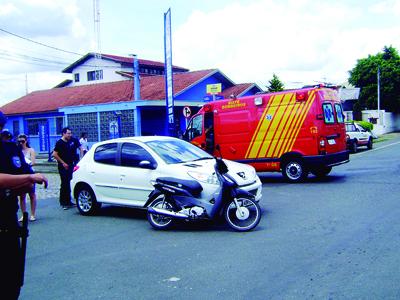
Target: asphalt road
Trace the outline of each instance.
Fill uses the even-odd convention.
[[[375,149],[352,155],[350,163],[334,168],[330,176],[321,181],[311,176],[307,182],[300,184],[286,184],[279,174],[260,174],[263,182],[263,218],[255,231],[247,233],[233,232],[221,225],[203,224],[184,226],[168,232],[154,231],[148,223],[143,211],[127,208],[104,207],[100,216],[86,217],[79,215],[76,209],[64,211],[58,208],[58,198],[40,200],[38,210],[39,221],[30,224],[30,233],[25,282],[20,299],[312,299],[400,299],[400,217],[400,138],[375,145]]]

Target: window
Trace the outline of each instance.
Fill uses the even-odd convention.
[[[323,105],[323,109],[324,119],[326,124],[334,124],[335,120],[334,117],[333,108],[331,104],[329,103],[324,103]]]
[[[203,119],[203,115],[199,115],[195,117],[194,117],[189,125],[187,131],[185,132],[189,135],[188,136],[189,141],[198,136],[202,135]]]
[[[56,117],[56,133],[57,135],[61,135],[62,134],[62,130],[64,126],[63,125],[63,117]]]
[[[145,149],[138,145],[130,143],[124,143],[121,150],[121,166],[132,167],[139,167],[139,163],[142,161],[148,161],[154,164],[156,163],[153,158]]]
[[[19,122],[18,120],[14,120],[13,123],[13,134],[14,136],[18,136],[20,132],[19,129]]]
[[[342,110],[342,106],[339,104],[335,104],[335,107],[337,119],[338,123],[343,123],[344,121],[344,115]]]
[[[114,165],[116,164],[117,143],[111,143],[109,144],[105,144],[97,147],[94,154],[94,160],[99,163]]]
[[[99,80],[103,79],[103,70],[98,70],[94,71],[91,71],[87,72],[87,80],[90,81]]]
[[[167,164],[171,164],[188,162],[197,161],[195,160],[213,159],[213,157],[199,148],[187,142],[177,139],[175,140],[153,141],[146,142],[146,145],[156,152],[160,158],[164,160]]]
[[[39,134],[39,130],[40,126],[47,126],[47,120],[45,119],[29,119],[31,120],[27,120],[27,124],[28,130],[27,134],[30,136],[38,136]]]
[[[79,73],[75,73],[77,74],[74,74],[74,80],[75,82],[79,82],[80,80]]]

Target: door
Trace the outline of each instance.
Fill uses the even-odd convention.
[[[117,164],[117,151],[118,143],[111,143],[98,146],[95,150],[94,157],[95,162],[91,167],[89,171],[89,176],[91,181],[95,187],[96,196],[100,202],[113,202],[118,198],[118,194],[119,178],[113,174],[117,174],[120,167]]]
[[[344,121],[343,113],[341,105],[339,103],[331,102],[323,102],[322,106],[324,121],[324,126],[323,134],[326,139],[326,153],[335,153],[346,150],[346,137]]]
[[[139,165],[141,161],[149,161],[155,169],[157,165],[155,160],[148,151],[138,144],[127,142],[128,143],[123,143],[121,148],[120,169],[118,174],[120,182],[119,183],[119,196],[122,202],[128,205],[143,206],[152,190],[154,189],[150,182],[150,181],[155,170],[142,168]]]

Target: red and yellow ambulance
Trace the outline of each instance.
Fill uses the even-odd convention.
[[[309,172],[317,176],[325,176],[331,171],[332,167],[349,161],[349,153],[346,149],[346,136],[343,111],[336,89],[318,86],[309,88],[249,96],[241,98],[216,101],[205,104],[197,114],[192,117],[184,134],[184,138],[214,155],[221,155],[225,158],[253,165],[258,172],[271,171],[281,171],[284,177],[291,182],[301,181],[307,177]],[[218,144],[220,152],[215,150]]]

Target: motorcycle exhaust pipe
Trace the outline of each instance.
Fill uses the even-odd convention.
[[[148,207],[148,212],[150,213],[162,215],[171,217],[176,218],[184,219],[188,219],[188,216],[184,214],[177,212],[169,211],[169,210],[152,207]]]

